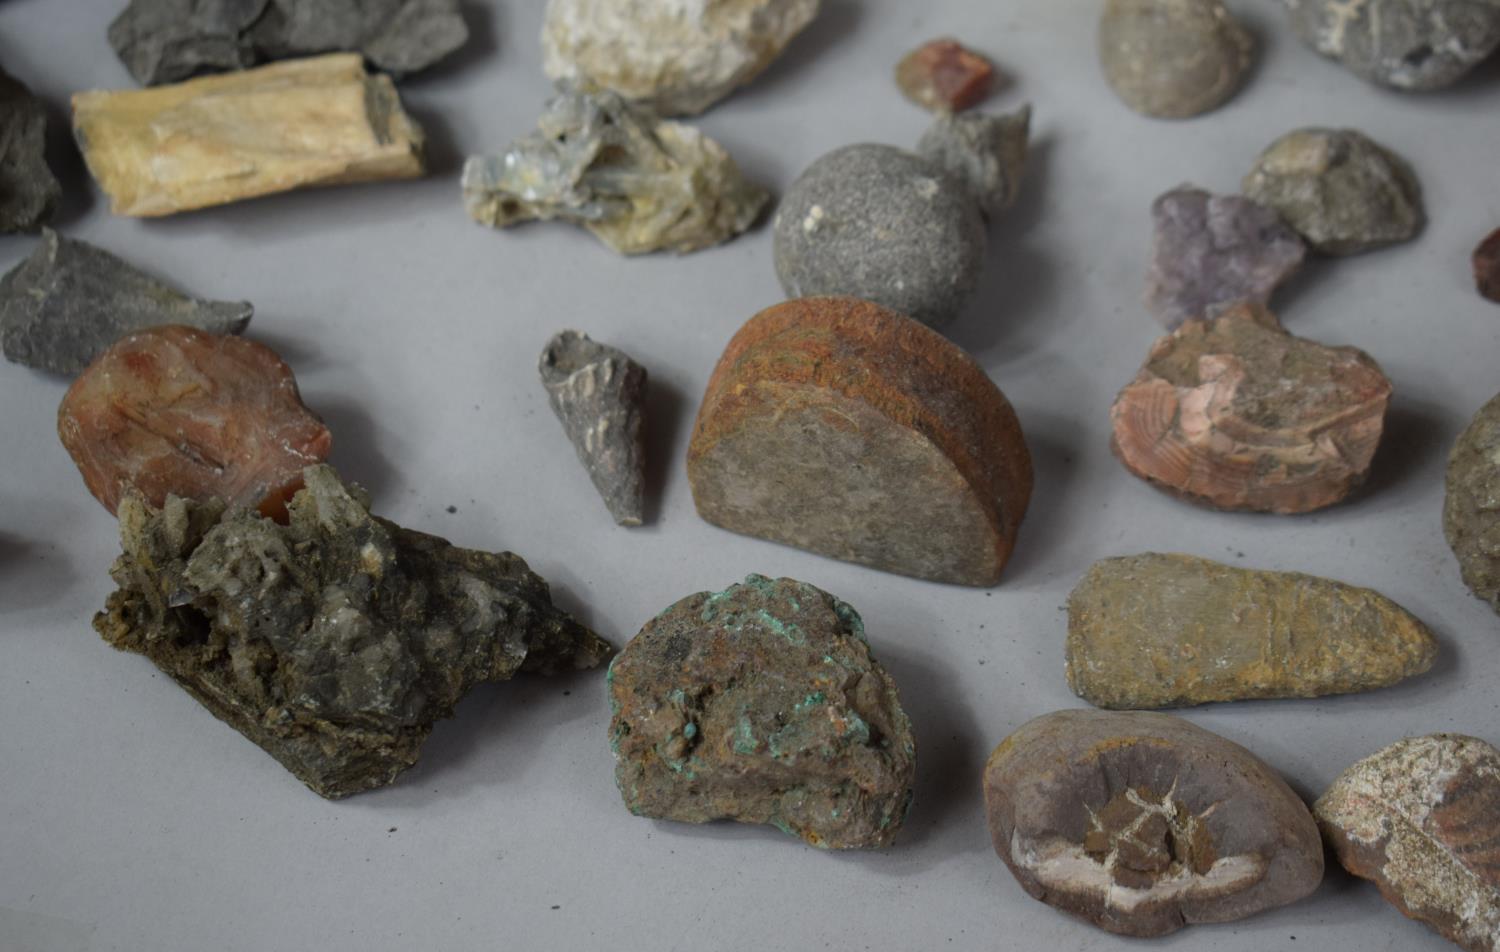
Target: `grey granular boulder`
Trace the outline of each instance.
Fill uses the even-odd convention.
[[[1237,93],[1253,63],[1256,45],[1250,33],[1236,21],[1220,0],[1106,0],[1098,29],[1099,56],[1107,82],[1124,104],[1144,115],[1161,118],[1189,118],[1215,109]]]
[[[1476,596],[1487,601],[1500,613],[1500,394],[1481,408],[1461,435],[1450,454],[1446,482],[1446,495],[1443,519],[1446,538],[1458,560],[1465,583]]]
[[[1368,81],[1399,89],[1418,91],[1440,89],[1456,82],[1500,47],[1500,0],[1288,0],[1284,0],[1293,29],[1305,43]]]
[[[44,106],[22,83],[0,70],[0,233],[33,231],[52,216],[61,195],[60,185],[45,160],[45,136],[46,118]]]

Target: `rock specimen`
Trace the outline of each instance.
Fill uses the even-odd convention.
[[[1357,131],[1308,128],[1290,132],[1265,149],[1241,186],[1248,197],[1275,210],[1318,251],[1330,255],[1350,255],[1414,238],[1426,223],[1420,187],[1413,171],[1402,159]]]
[[[1451,451],[1447,470],[1444,527],[1445,535],[1459,562],[1464,580],[1472,592],[1500,612],[1500,433],[1500,432],[1500,394],[1478,411]]]
[[[936,332],[876,304],[851,298],[814,298],[785,302],[755,316],[731,339],[708,384],[688,451],[688,473],[699,515],[721,527],[879,569],[936,581],[979,586],[996,585],[1012,548],[1033,487],[1031,461],[1014,410],[975,361]]]
[[[1152,205],[1154,236],[1151,267],[1147,279],[1145,306],[1169,329],[1174,329],[1190,318],[1210,318],[1239,302],[1269,303],[1272,292],[1300,268],[1307,252],[1301,238],[1271,209],[1239,196],[1219,196],[1191,186],[1182,186],[1160,196]]]
[[[1255,304],[1240,304],[1210,321],[1190,321],[1156,342],[1139,374],[1117,397],[1111,411],[1114,453],[1133,474],[1188,500],[1214,508],[1288,514],[1313,511],[1340,502],[1365,479],[1381,435],[1392,386],[1374,360],[1356,348],[1327,346],[1287,334],[1270,312]]]
[[[688,125],[660,120],[611,93],[588,93],[566,90],[551,101],[533,133],[515,142],[502,155],[469,157],[461,175],[465,207],[475,220],[499,228],[528,221],[558,218],[582,224],[613,249],[626,255],[665,250],[687,253],[722,243],[750,228],[769,199],[769,193],[747,181],[723,147]]]
[[[304,467],[326,459],[332,441],[327,427],[302,404],[292,371],[272,350],[252,341],[170,324],[135,333],[118,340],[77,377],[65,395],[58,413],[58,433],[92,493],[113,514],[128,493],[140,493],[151,506],[162,507],[171,494],[195,500],[221,499],[232,505],[256,508],[269,517],[285,519],[285,503],[301,486]]]
[[[119,338],[132,332],[166,324],[187,325],[216,334],[239,334],[248,324],[254,311],[250,303],[193,299],[143,273],[112,254],[84,242],[64,238],[46,228],[34,253],[0,279],[0,343],[8,360],[61,374],[76,375]]]
[[[1375,83],[1404,90],[1432,90],[1452,85],[1500,46],[1500,3],[1495,0],[1285,0],[1293,29],[1312,49],[1341,63],[1358,76]]]
[[[821,0],[645,0],[548,0],[542,36],[544,70],[554,80],[583,87],[610,90],[666,116],[697,114],[756,77],[817,14]]]
[[[968,114],[957,116],[939,116],[918,141],[917,153],[967,185],[984,214],[993,219],[1014,204],[1019,195],[1021,180],[1028,154],[1031,107],[1026,105],[1012,113],[1000,115]]]
[[[422,173],[422,132],[404,111],[389,76],[367,74],[358,54],[331,54],[145,90],[83,92],[73,96],[74,130],[91,173],[110,198],[113,213],[128,216],[159,216],[303,187],[416,177]]]
[[[1500,750],[1477,738],[1451,734],[1438,734],[1399,741],[1347,769],[1313,807],[1320,826],[1342,865],[1355,875],[1375,882],[1386,899],[1408,916],[1427,924],[1469,952],[1500,951]]]
[[[610,727],[617,783],[628,808],[636,815],[696,823],[725,819],[770,824],[814,846],[832,849],[888,847],[899,832],[911,801],[915,767],[914,738],[891,678],[871,655],[860,616],[851,606],[804,582],[753,575],[722,592],[690,595],[651,620],[611,663],[609,679],[613,715]]]
[[[1500,304],[1500,229],[1496,229],[1480,243],[1473,254],[1473,268],[1477,287],[1480,294],[1490,300]]]
[[[179,82],[201,72],[244,69],[268,61],[339,51],[359,52],[377,69],[398,76],[419,71],[446,57],[465,43],[469,34],[456,0],[139,0],[133,0],[110,25],[107,39],[133,76],[144,85]]]
[[[1430,669],[1438,648],[1428,629],[1412,615],[1377,592],[1303,574],[1244,570],[1185,555],[1146,554],[1097,561],[1068,598],[1069,624],[1065,658],[1067,681],[1074,692],[1096,706],[1117,709],[1161,708],[1233,700],[1322,696],[1381,688]]]
[[[997,852],[1029,895],[1111,932],[1145,938],[1171,933],[1188,924],[1227,922],[1299,900],[1317,889],[1323,873],[1323,850],[1315,823],[1304,804],[1279,776],[1247,750],[1186,721],[1160,714],[1068,710],[1049,714],[1026,723],[997,747],[984,770],[984,787],[990,831]]]
[[[1105,78],[1118,97],[1134,111],[1157,118],[1189,118],[1213,110],[1228,100],[1239,90],[1253,62],[1256,42],[1219,0],[1106,0],[1098,29],[1098,50]]]
[[[414,762],[435,721],[450,716],[456,703],[477,683],[509,679],[518,673],[594,667],[609,654],[609,645],[552,604],[546,583],[515,554],[471,551],[373,517],[363,492],[344,486],[327,466],[313,466],[290,506],[290,525],[282,526],[245,508],[169,497],[158,511],[133,494],[120,504],[123,554],[111,571],[119,587],[93,625],[115,647],[145,655],[218,717],[263,748],[318,794],[334,799],[389,784]]]
[[[564,331],[552,337],[539,359],[539,371],[551,405],[615,521],[622,526],[641,526],[644,508],[644,419],[647,370],[621,351],[596,342],[576,331]]]
[[[45,108],[22,83],[0,70],[0,233],[33,231],[51,217],[60,198],[60,185],[45,160]]]
[[[897,65],[895,75],[897,85],[908,99],[926,109],[938,112],[959,112],[976,105],[989,95],[995,76],[994,67],[987,58],[952,39],[944,38],[930,41],[906,55]]]

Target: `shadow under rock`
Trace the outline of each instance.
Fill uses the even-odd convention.
[[[55,603],[80,579],[80,575],[63,549],[55,546],[45,546],[8,532],[0,531],[0,610],[17,610],[34,608]]]
[[[1079,444],[1083,427],[1071,419],[1055,416],[1045,416],[1032,412],[1023,417],[1023,433],[1032,459],[1034,478],[1032,498],[1021,525],[1013,554],[1000,583],[1001,588],[1018,588],[1022,582],[1033,583],[1041,581],[1040,566],[1044,565],[1055,547],[1065,540],[1070,508],[1074,502],[1071,498],[1070,487],[1076,480],[1083,448]]]
[[[448,121],[440,110],[408,99],[404,104],[407,112],[423,131],[424,135],[423,155],[425,164],[424,178],[448,178],[458,175],[467,157],[453,137]]]
[[[692,420],[689,416],[684,423],[684,412],[689,409],[687,397],[675,384],[652,377],[648,383],[645,414],[645,525],[654,525],[660,520],[675,470],[675,464],[685,453],[685,437],[690,434]]]
[[[381,498],[393,483],[395,472],[379,450],[376,424],[362,407],[338,397],[324,397],[317,394],[304,394],[308,406],[323,419],[333,436],[330,462],[345,481],[357,483],[370,493],[377,513],[388,507],[382,505]]]
[[[1349,497],[1348,504],[1360,504],[1392,492],[1416,478],[1426,465],[1446,460],[1449,441],[1461,423],[1436,404],[1403,400],[1398,391],[1388,410],[1383,434],[1366,481]]]
[[[60,183],[61,195],[57,208],[48,225],[61,231],[85,218],[93,208],[96,200],[94,183],[72,134],[70,112],[64,107],[60,107],[49,100],[44,100],[47,118],[45,154],[49,166]]]
[[[746,98],[759,97],[778,98],[788,91],[782,87],[797,87],[805,81],[799,74],[824,57],[830,48],[846,39],[856,31],[864,15],[859,0],[824,0],[821,11],[805,30],[791,41],[781,55],[772,62],[762,74],[734,94]]]

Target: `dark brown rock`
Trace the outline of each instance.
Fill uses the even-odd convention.
[[[1481,296],[1500,304],[1500,228],[1497,228],[1478,245],[1473,256],[1473,268],[1477,287]]]

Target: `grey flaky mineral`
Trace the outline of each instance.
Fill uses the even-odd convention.
[[[248,326],[253,310],[251,303],[194,299],[142,272],[111,253],[81,241],[64,238],[47,228],[33,253],[0,279],[0,342],[7,360],[69,376],[80,372],[113,343],[127,334],[161,325],[186,325],[217,334],[239,334]]]
[[[361,53],[376,69],[399,76],[427,68],[461,47],[469,39],[459,0],[132,0],[108,27],[109,42],[132,75],[145,86],[176,82],[204,72],[244,69],[269,61],[340,51]]]
[[[61,195],[60,185],[45,159],[45,108],[22,83],[0,69],[0,233],[33,231],[52,217]]]
[[[1474,594],[1500,612],[1500,394],[1477,412],[1452,449],[1448,463],[1443,521],[1446,538],[1458,561],[1465,583]]]
[[[148,657],[209,710],[263,748],[316,793],[335,799],[388,784],[413,764],[436,719],[444,718],[473,686],[527,672],[551,673],[597,666],[611,653],[607,644],[552,603],[547,585],[517,555],[460,549],[434,536],[404,529],[370,514],[367,498],[320,464],[304,471],[305,488],[290,503],[290,523],[283,526],[248,509],[170,497],[159,511],[129,496],[119,510],[123,553],[110,572],[119,586],[93,624],[110,645]]]
[[[1144,115],[1161,118],[1190,118],[1219,107],[1240,89],[1253,63],[1256,45],[1253,37],[1219,0],[1106,0],[1098,28],[1098,51],[1105,78],[1118,97],[1132,109]]]
[[[1306,255],[1305,243],[1275,210],[1238,195],[1216,195],[1186,184],[1159,196],[1152,205],[1154,232],[1151,263],[1146,282],[1145,304],[1150,312],[1170,330],[1193,318],[1212,319],[1229,306],[1246,301],[1267,304],[1276,288],[1299,270]]]
[[[1313,807],[1319,825],[1342,865],[1353,874],[1376,883],[1384,897],[1409,917],[1425,923],[1468,952],[1500,951],[1500,750],[1478,738],[1450,733],[1403,739],[1348,767]]]
[[[539,372],[553,409],[616,523],[625,526],[641,526],[644,508],[644,414],[648,375],[645,368],[617,349],[593,341],[586,335],[570,330],[553,336],[539,358]]]
[[[941,114],[919,140],[916,151],[920,155],[966,183],[985,214],[993,218],[1014,204],[1018,196],[1029,149],[1031,107],[1026,105],[1012,113],[1001,115],[974,114]]]
[[[817,847],[833,849],[876,848],[890,845],[900,831],[911,801],[915,767],[914,738],[891,678],[871,655],[860,616],[850,605],[804,582],[753,575],[722,592],[689,595],[652,619],[611,663],[609,679],[613,714],[610,729],[618,786],[628,808],[636,815],[694,823],[723,820],[772,825]]]
[[[1263,152],[1241,185],[1245,196],[1274,209],[1317,251],[1331,255],[1350,255],[1414,238],[1426,223],[1420,186],[1413,170],[1404,160],[1357,130],[1303,128],[1284,135]]]
[[[750,228],[770,198],[768,191],[746,180],[728,153],[719,144],[689,125],[663,120],[609,92],[588,93],[566,88],[548,104],[534,132],[513,143],[501,155],[469,157],[461,175],[465,207],[476,221],[501,228],[527,221],[558,218],[582,224],[617,252],[629,255],[665,250],[687,253],[722,243]]]
[[[1500,0],[1284,0],[1293,29],[1305,43],[1368,81],[1403,90],[1433,90],[1452,85],[1500,47]]]
[[[1227,922],[1300,900],[1318,888],[1325,861],[1316,823],[1305,805],[1278,775],[1246,749],[1186,721],[1162,714],[1070,710],[1051,713],[1025,724],[997,747],[985,768],[983,785],[993,846],[1028,895],[1111,932],[1142,937],[1166,935],[1190,924]]]

